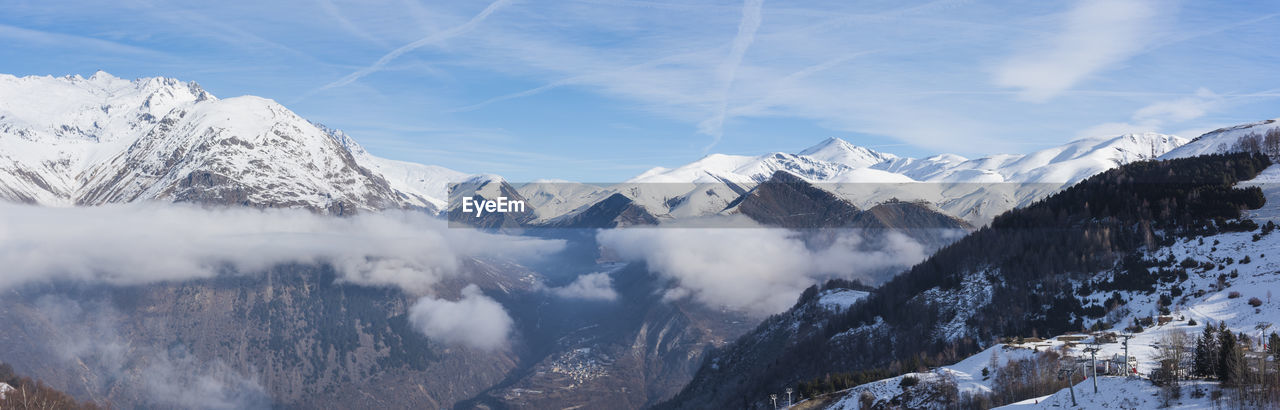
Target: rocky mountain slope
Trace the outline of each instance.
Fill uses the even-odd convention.
[[[662,284],[642,265],[614,265],[607,270],[619,295],[615,301],[580,301],[549,299],[538,306],[547,319],[542,326],[558,326],[567,330],[549,344],[546,354],[474,402],[496,407],[554,409],[576,406],[592,408],[645,408],[673,396],[692,376],[702,358],[709,352],[750,329],[752,321],[743,314],[711,308],[692,301],[662,301]]]
[[[763,396],[828,373],[904,372],[929,363],[946,364],[985,348],[997,337],[1062,333],[1101,324],[1125,326],[1110,315],[1116,305],[1107,301],[1114,291],[1144,291],[1170,274],[1166,263],[1144,258],[1142,251],[1200,235],[1214,235],[1258,229],[1249,222],[1233,222],[1246,209],[1257,209],[1265,203],[1261,189],[1230,187],[1237,182],[1257,178],[1271,162],[1257,154],[1234,154],[1154,162],[1139,162],[1104,172],[1034,205],[1002,215],[988,226],[935,253],[932,257],[893,279],[844,312],[830,313],[814,308],[817,298],[809,291],[792,310],[768,319],[755,330],[708,359],[688,387],[666,405],[673,407],[697,407],[693,403],[717,402],[732,406],[765,406]]]
[[[266,408],[270,406],[296,408],[332,407],[439,408],[470,398],[504,378],[515,366],[529,343],[517,335],[511,347],[490,351],[440,343],[428,339],[410,325],[407,312],[416,297],[395,288],[359,286],[340,282],[332,268],[324,265],[285,265],[263,272],[226,275],[206,280],[122,287],[81,287],[69,284],[9,290],[0,305],[0,350],[10,364],[82,399],[124,407]],[[476,283],[520,316],[521,293],[529,290],[528,272],[517,267],[470,261],[464,267],[467,282]],[[439,285],[438,294],[455,299],[463,282]]]
[[[1189,344],[1208,327],[1224,326],[1234,332],[1252,337],[1248,350],[1261,351],[1267,335],[1280,320],[1280,302],[1267,296],[1280,292],[1280,234],[1264,225],[1252,231],[1222,233],[1183,239],[1143,252],[1143,257],[1163,264],[1145,268],[1152,279],[1148,286],[1107,291],[1093,291],[1097,284],[1117,280],[1111,272],[1104,272],[1083,283],[1085,290],[1078,291],[1088,302],[1110,306],[1104,321],[1116,323],[1110,330],[1091,325],[1092,332],[1076,332],[1042,340],[1010,339],[952,364],[937,367],[927,372],[912,373],[867,383],[814,400],[810,408],[857,409],[862,392],[871,392],[875,402],[886,403],[912,396],[900,387],[905,376],[927,379],[943,373],[954,379],[960,392],[992,393],[996,370],[1004,364],[990,365],[993,356],[998,363],[1052,351],[1074,358],[1086,359],[1091,356],[1084,349],[1096,340],[1098,344],[1097,360],[1106,361],[1125,354],[1124,344],[1107,336],[1111,333],[1128,333],[1133,335],[1129,345],[1134,367],[1141,378],[1099,377],[1099,392],[1094,394],[1089,381],[1078,384],[1075,393],[1083,407],[1164,408],[1209,408],[1231,406],[1232,398],[1217,399],[1189,394],[1191,390],[1212,391],[1230,387],[1213,380],[1186,380],[1182,397],[1168,397],[1147,377],[1162,366],[1162,348],[1180,337]],[[1010,407],[1051,408],[1067,407],[1071,401],[1071,393],[1065,389],[1016,403]],[[911,406],[918,408],[947,408],[946,402],[924,401]],[[1271,196],[1266,207],[1279,207]],[[1244,407],[1258,406],[1265,403],[1251,403]],[[1192,363],[1181,363],[1190,369]],[[1166,320],[1153,319],[1164,315]]]

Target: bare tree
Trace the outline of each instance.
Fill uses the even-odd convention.
[[[1255,153],[1263,151],[1263,137],[1256,133],[1250,133],[1240,137],[1239,137],[1232,148],[1232,151],[1241,152],[1253,152]]]
[[[1273,157],[1280,157],[1280,128],[1272,128],[1266,132],[1263,141],[1263,149],[1266,154]]]
[[[863,409],[873,409],[877,398],[871,393],[867,391],[863,391],[859,396],[860,408]]]
[[[1181,394],[1180,381],[1185,378],[1192,358],[1190,346],[1190,339],[1184,331],[1170,331],[1163,336],[1158,343],[1160,368],[1152,372],[1152,381],[1164,388],[1162,392],[1165,402],[1179,398]]]

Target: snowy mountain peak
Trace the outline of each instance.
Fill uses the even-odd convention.
[[[89,78],[95,81],[101,81],[105,79],[119,79],[103,70],[96,70]]]
[[[898,158],[894,155],[880,152],[852,144],[840,138],[831,137],[816,145],[801,151],[799,155],[806,156],[814,159],[846,165],[853,168],[863,168]]]
[[[1123,164],[1156,158],[1185,143],[1184,138],[1156,133],[1141,133],[1101,138],[1082,139],[1028,154],[999,154],[973,159],[950,154],[940,154],[921,159],[900,157],[854,145],[838,138],[829,138],[797,154],[776,153],[754,156],[711,154],[691,163],[673,168],[654,168],[628,181],[623,192],[657,215],[698,215],[718,212],[726,197],[732,198],[734,190],[749,189],[779,171],[786,171],[829,190],[859,206],[868,207],[891,198],[926,201],[956,217],[981,225],[999,213],[1031,202],[1088,177]],[[586,203],[572,202],[559,209],[577,209]],[[1003,189],[987,190],[988,184],[1006,184]],[[901,185],[923,181],[930,184]],[[584,195],[585,200],[597,197]]]
[[[1174,135],[1170,135],[1151,132],[1137,133],[1124,134],[1117,137],[1096,139],[1103,141],[1096,146],[1119,150],[1141,156],[1145,159],[1153,159],[1188,143],[1188,139]]]
[[[125,80],[99,71],[88,77],[28,77],[0,75],[0,199],[53,206],[87,205],[154,200],[274,207],[300,207],[328,213],[344,214],[361,209],[416,207],[438,210],[443,206],[445,181],[466,178],[463,174],[437,167],[403,163],[373,157],[342,132],[314,125],[272,100],[250,96],[219,100],[195,83],[160,77]]]

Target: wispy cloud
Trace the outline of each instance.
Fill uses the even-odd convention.
[[[29,29],[4,24],[0,24],[0,38],[5,38],[10,41],[31,44],[39,44],[45,46],[56,46],[67,47],[84,51],[116,53],[138,56],[162,57],[166,55],[156,50],[90,37]]]
[[[167,25],[191,34],[209,39],[230,47],[267,50],[274,53],[282,53],[297,57],[301,57],[309,62],[317,62],[314,58],[306,53],[275,40],[265,37],[238,25],[232,21],[227,21],[213,17],[204,13],[183,8],[168,7],[147,2],[143,4],[136,6],[135,10],[152,16]]]
[[[348,32],[371,43],[382,46],[386,45],[385,41],[374,36],[356,25],[344,15],[343,11],[331,0],[316,0],[324,12]]]
[[[1140,108],[1133,113],[1129,121],[1121,122],[1109,122],[1096,125],[1085,129],[1078,133],[1077,137],[1096,137],[1111,136],[1128,133],[1153,132],[1171,132],[1171,128],[1202,117],[1224,103],[1224,97],[1202,87],[1192,95],[1171,99],[1160,100]],[[1180,135],[1184,137],[1193,137],[1197,135]]]
[[[547,91],[566,86],[595,83],[602,81],[615,80],[620,77],[624,77],[631,73],[644,70],[650,70],[667,63],[677,62],[690,56],[694,53],[682,53],[677,55],[666,56],[653,60],[630,66],[618,68],[611,68],[605,71],[597,72],[591,72],[551,82],[534,88],[495,97],[477,103],[451,110],[453,112],[459,112],[472,111],[499,102],[533,96]]]
[[[1061,17],[1060,28],[1049,36],[1039,39],[1001,64],[995,72],[995,81],[997,85],[1021,90],[1023,99],[1039,102],[1045,101],[1068,89],[1090,75],[1129,58],[1155,40],[1156,18],[1162,5],[1148,0],[1083,0]]]
[[[405,54],[428,45],[438,44],[444,41],[472,30],[494,12],[510,4],[512,0],[495,0],[479,13],[463,24],[435,33],[395,49],[380,58],[370,65],[345,76],[304,95],[301,99],[325,90],[346,85],[356,81],[363,77],[381,70],[392,61]]]
[[[734,39],[728,56],[718,70],[719,90],[717,109],[713,117],[703,122],[699,126],[700,131],[714,138],[702,151],[707,152],[718,144],[723,135],[723,128],[728,108],[730,93],[739,68],[748,49],[755,40],[756,33],[762,22],[762,14],[763,0],[745,0],[737,33]]]

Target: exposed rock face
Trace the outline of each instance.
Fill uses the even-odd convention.
[[[441,344],[426,338],[408,323],[406,311],[416,298],[395,288],[372,288],[335,282],[336,274],[327,267],[297,265],[280,267],[260,275],[226,276],[211,280],[117,288],[73,289],[28,289],[8,292],[0,309],[0,356],[11,364],[81,398],[111,403],[119,408],[183,405],[169,401],[182,395],[165,389],[190,389],[192,394],[206,393],[237,407],[267,405],[304,408],[443,408],[471,397],[503,379],[517,364],[522,343],[517,339],[510,347],[491,352]],[[485,263],[468,263],[469,281],[479,282],[493,297],[508,300],[514,297],[501,289],[516,290],[526,286],[512,276]],[[441,297],[456,297],[458,284],[444,284]],[[175,381],[156,380],[155,374],[171,373]]]
[[[851,223],[861,212],[858,208],[831,193],[818,188],[799,177],[785,171],[777,171],[767,180],[729,205],[727,209],[733,209],[765,225],[778,226],[789,228],[811,228],[845,226]]]
[[[862,210],[838,196],[786,171],[776,171],[772,177],[730,204],[726,211],[743,214],[762,224],[797,229],[838,228],[882,229],[971,229],[968,223],[935,210],[926,204],[893,200]]]
[[[285,265],[263,273],[228,274],[214,279],[120,287],[102,286],[44,285],[5,292],[0,309],[0,356],[20,370],[81,398],[120,407],[187,407],[193,404],[173,401],[181,392],[236,407],[341,408],[441,408],[480,405],[559,409],[567,404],[598,408],[643,408],[673,396],[692,377],[706,354],[749,330],[755,321],[741,314],[709,308],[692,301],[666,301],[659,292],[664,285],[641,265],[626,266],[612,275],[619,300],[599,303],[565,299],[537,289],[539,275],[514,265],[469,260],[460,274],[437,285],[436,296],[453,301],[468,282],[480,285],[488,296],[500,301],[516,322],[510,344],[493,352],[437,343],[413,328],[406,313],[417,298],[398,289],[344,284],[328,266]]]
[[[925,204],[913,202],[893,201],[877,205],[859,214],[853,222],[853,226],[866,229],[883,229],[906,230],[929,229],[972,229],[971,225],[966,222],[937,211]]]
[[[511,381],[490,390],[482,401],[498,407],[558,409],[576,405],[586,408],[642,408],[651,406],[675,395],[693,376],[707,354],[751,329],[756,321],[742,314],[709,308],[691,301],[664,301],[659,291],[662,284],[642,265],[630,265],[613,274],[620,299],[614,303],[549,304],[545,309],[571,309],[579,313],[577,321],[564,324],[569,331],[549,346],[547,354]]]
[[[613,228],[640,225],[656,225],[659,221],[643,207],[637,204],[630,198],[619,193],[615,193],[579,213],[568,215],[564,218],[550,221],[548,225],[552,227],[575,228]]]

